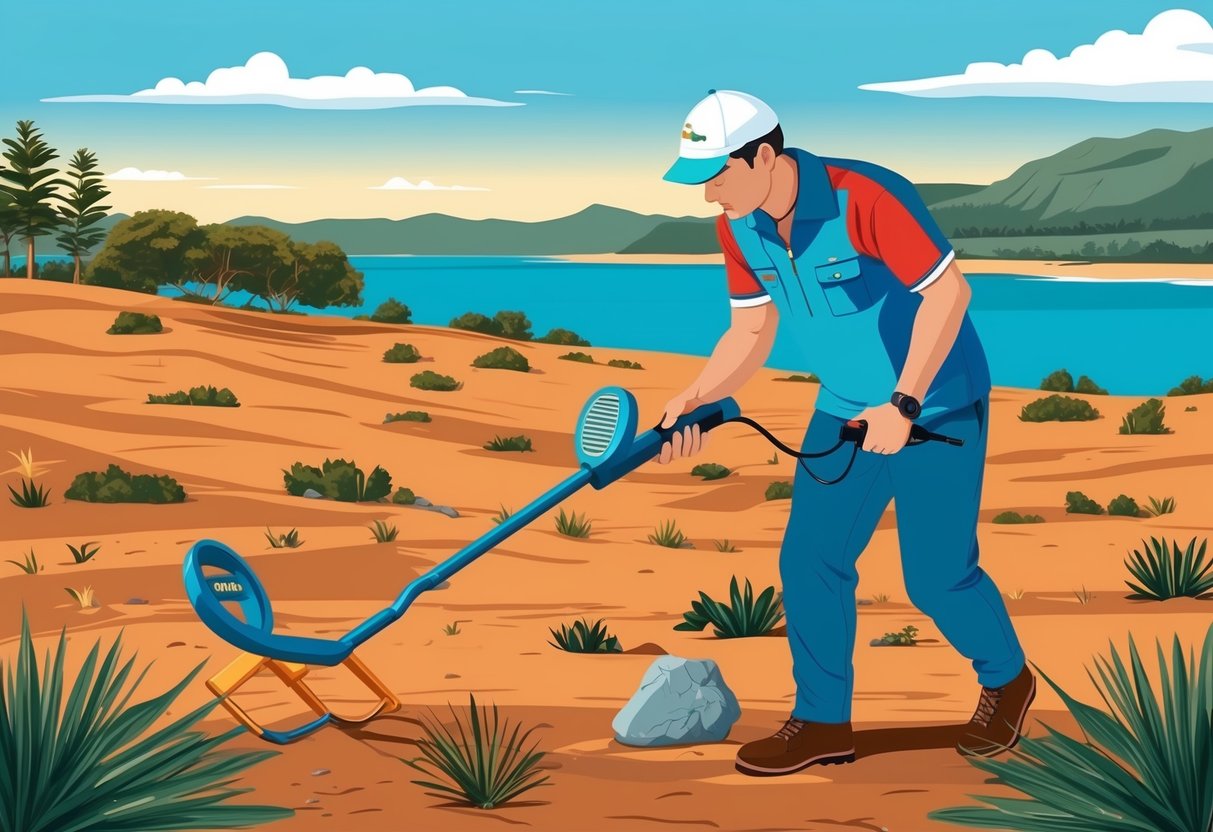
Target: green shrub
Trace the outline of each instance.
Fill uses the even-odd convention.
[[[11,494],[10,501],[15,505],[22,508],[39,508],[47,506],[49,502],[50,490],[46,489],[31,478],[27,479],[22,478],[21,483],[22,489],[19,494],[11,485],[7,486]]]
[[[178,391],[167,394],[148,394],[148,404],[161,404],[230,407],[239,407],[239,401],[229,388],[217,389],[213,386],[198,386],[191,388],[188,392]]]
[[[430,414],[424,411],[407,411],[393,414],[391,413],[386,414],[384,422],[385,424],[398,421],[427,422],[432,422]]]
[[[733,544],[727,539],[720,541],[714,541],[715,548],[718,552],[727,553],[735,553],[738,551],[734,544]]]
[[[283,470],[285,488],[292,496],[303,496],[306,491],[311,489],[326,497],[345,502],[359,502],[378,501],[391,493],[391,475],[384,469],[377,465],[368,476],[353,462],[342,459],[326,459],[320,469],[297,461],[289,471]]]
[[[705,480],[714,480],[726,477],[731,473],[730,469],[722,465],[715,463],[704,463],[695,466],[691,471],[691,475],[701,477]]]
[[[477,312],[468,312],[451,320],[449,326],[452,328],[498,336],[503,336],[503,328],[501,322]]]
[[[1172,497],[1165,497],[1161,501],[1154,497],[1149,497],[1150,506],[1146,510],[1151,516],[1159,516],[1165,514],[1173,513],[1176,506],[1176,500]]]
[[[882,637],[871,642],[871,646],[917,646],[917,639],[918,629],[912,625],[908,625],[900,631],[885,633]]]
[[[95,542],[86,542],[77,547],[67,544],[70,552],[73,558],[73,562],[78,565],[86,562],[92,559],[100,550],[99,545]]]
[[[552,328],[546,335],[533,339],[538,342],[552,344],[585,347],[591,346],[590,342],[582,338],[572,331],[561,328]]]
[[[807,374],[792,374],[786,377],[776,377],[774,381],[794,382],[809,383],[820,383],[820,379],[814,374],[811,373]]]
[[[378,543],[392,542],[397,538],[398,530],[394,524],[389,524],[382,520],[375,520],[369,528],[372,530],[374,540]]]
[[[769,484],[765,492],[765,500],[787,499],[791,499],[793,490],[791,482],[781,481],[776,481]]]
[[[133,672],[136,658],[123,659],[121,634],[106,651],[96,640],[72,682],[68,677],[66,629],[40,668],[27,619],[23,616],[15,663],[0,663],[0,676],[8,681],[0,687],[0,829],[13,831],[96,830],[154,830],[244,828],[292,816],[291,809],[228,802],[253,790],[230,785],[250,767],[277,754],[268,750],[247,751],[221,747],[245,733],[241,727],[210,737],[199,729],[220,700],[213,697],[197,708],[179,708],[177,698],[195,682],[201,663],[165,693],[135,704],[128,704],[147,672]]]
[[[539,763],[545,754],[532,745],[529,750],[523,747],[535,728],[530,728],[520,736],[516,725],[511,733],[509,723],[499,723],[497,706],[493,706],[491,723],[486,708],[483,714],[478,714],[474,695],[470,694],[470,717],[466,725],[451,708],[456,730],[422,719],[423,737],[416,742],[422,757],[402,760],[432,779],[437,774],[443,775],[450,785],[429,779],[410,781],[415,784],[434,789],[471,807],[491,809],[504,804],[528,790],[544,784],[550,777],[540,775]],[[426,766],[431,766],[437,771],[431,772]]]
[[[1086,421],[1100,418],[1099,411],[1083,400],[1057,394],[1053,394],[1047,397],[1035,400],[1022,408],[1019,417],[1021,421],[1034,422],[1057,421]]]
[[[1199,550],[1196,549],[1196,537],[1192,538],[1182,554],[1177,542],[1151,537],[1149,545],[1144,542],[1142,551],[1134,550],[1125,565],[1138,583],[1126,581],[1126,585],[1135,592],[1130,598],[1137,599],[1164,600],[1180,597],[1201,597],[1213,591],[1213,560],[1205,564],[1207,539],[1202,540]]]
[[[430,370],[426,370],[412,376],[409,385],[417,389],[439,391],[453,391],[458,389],[463,385],[450,376],[439,374]]]
[[[409,324],[411,320],[411,311],[409,307],[396,299],[390,297],[380,304],[368,318],[376,322],[398,324]]]
[[[1040,385],[1040,389],[1045,391],[1060,392],[1075,392],[1073,376],[1065,369],[1061,369],[1053,372],[1043,379]]]
[[[109,334],[151,334],[163,332],[163,327],[158,316],[135,312],[123,311],[118,314],[113,324],[105,331]]]
[[[1083,375],[1079,377],[1074,391],[1081,394],[1094,395],[1107,395],[1108,391],[1098,385],[1091,379],[1087,376]]]
[[[1182,381],[1179,386],[1173,388],[1168,392],[1167,396],[1193,395],[1198,394],[1213,393],[1213,377],[1210,377],[1207,381],[1202,379],[1200,375],[1193,375]]]
[[[412,505],[416,503],[416,496],[411,489],[404,487],[399,487],[392,497],[393,504]]]
[[[531,439],[524,435],[519,435],[515,436],[507,437],[496,436],[483,446],[486,450],[503,452],[508,451],[519,451],[526,452],[533,451]]]
[[[630,369],[643,370],[643,366],[639,363],[624,359],[612,359],[607,362],[607,366]]]
[[[1104,513],[1104,508],[1080,491],[1072,491],[1066,494],[1066,513],[1078,514],[1099,515]]]
[[[1121,494],[1115,498],[1109,503],[1107,511],[1110,516],[1125,516],[1136,517],[1140,516],[1141,511],[1135,500],[1127,495]]]
[[[674,630],[689,631],[703,631],[709,623],[713,626],[713,633],[718,638],[731,638],[760,636],[768,634],[783,617],[782,594],[776,592],[774,586],[769,586],[755,599],[749,579],[745,581],[744,591],[740,590],[735,575],[730,581],[729,600],[726,604],[715,600],[702,591],[698,592],[701,600],[691,602],[692,609],[683,614],[684,621],[674,626]]]
[[[988,776],[985,782],[1016,790],[1015,796],[974,796],[986,806],[952,807],[928,813],[930,819],[971,827],[1038,832],[1042,830],[1076,832],[1207,832],[1213,824],[1213,687],[1213,630],[1210,626],[1198,659],[1187,659],[1178,637],[1173,637],[1169,653],[1157,644],[1158,674],[1146,668],[1130,635],[1128,663],[1112,647],[1110,659],[1099,659],[1097,675],[1088,671],[1108,712],[1076,700],[1043,673],[1039,673],[1067,707],[1081,733],[1075,739],[1047,726],[1043,736],[1023,736],[1006,760],[969,756],[969,763]],[[1159,679],[1161,696],[1156,692],[1152,679]]]
[[[1164,425],[1165,407],[1161,399],[1151,398],[1136,407],[1123,417],[1123,421],[1118,433],[1123,435],[1134,434],[1167,434],[1173,431]]]
[[[130,474],[115,464],[110,464],[105,472],[86,472],[77,475],[65,493],[66,499],[104,503],[116,503],[120,502],[165,504],[185,501],[186,493],[176,480],[166,475]]]
[[[591,624],[584,618],[574,622],[571,627],[561,624],[559,630],[549,629],[556,641],[548,643],[562,650],[575,653],[618,653],[623,651],[616,636],[610,635],[604,621],[600,619]]]
[[[567,514],[562,507],[559,514],[555,519],[556,528],[559,534],[576,538],[589,538],[591,531],[592,525],[586,516],[575,513]]]
[[[1032,524],[1045,522],[1043,516],[1031,514],[1022,515],[1014,511],[1004,511],[993,518],[992,522],[996,524]]]
[[[585,363],[594,363],[594,360],[592,356],[583,352],[570,352],[557,357],[560,359]]]
[[[522,311],[498,311],[494,319],[500,327],[502,336],[510,339],[526,341],[532,341],[531,322]]]
[[[525,356],[510,346],[503,346],[474,358],[472,366],[479,368],[511,370],[521,372],[527,372],[531,369],[529,363]]]
[[[688,538],[678,529],[674,520],[670,520],[655,528],[654,532],[648,535],[649,542],[668,548],[692,548],[691,544]]]
[[[415,363],[420,360],[421,355],[417,349],[411,344],[397,343],[383,353],[383,361],[389,363]]]

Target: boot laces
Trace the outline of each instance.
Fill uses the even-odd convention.
[[[977,723],[984,727],[988,727],[1005,693],[1005,688],[988,688],[983,686],[975,714],[972,721]]]
[[[789,740],[797,734],[808,724],[807,721],[802,720],[792,717],[785,721],[784,725],[776,732],[775,736],[787,740]]]

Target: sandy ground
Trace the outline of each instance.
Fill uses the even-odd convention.
[[[595,347],[596,357],[638,359],[643,371],[555,360],[565,347],[513,343],[534,366],[529,375],[471,368],[471,359],[501,344],[494,338],[454,330],[216,309],[102,288],[10,280],[0,282],[0,451],[31,448],[53,502],[38,511],[0,504],[0,561],[36,551],[46,570],[31,577],[4,563],[0,576],[0,656],[12,657],[23,604],[44,646],[66,625],[76,662],[95,638],[123,638],[154,664],[144,692],[158,691],[202,660],[215,672],[238,654],[199,623],[185,599],[180,571],[183,554],[200,537],[218,538],[251,559],[270,591],[281,631],[334,637],[379,609],[408,581],[489,529],[501,504],[515,510],[574,470],[572,425],[586,396],[605,384],[624,384],[641,400],[641,424],[654,423],[667,396],[693,378],[703,358]],[[968,720],[978,695],[972,669],[905,598],[891,509],[860,563],[859,598],[888,597],[859,607],[854,718],[859,734],[859,762],[780,778],[745,778],[732,769],[737,746],[777,729],[794,697],[785,638],[724,639],[672,630],[699,589],[723,595],[732,574],[763,586],[778,583],[777,558],[790,503],[763,499],[769,482],[792,479],[793,465],[744,425],[725,425],[700,458],[644,467],[606,490],[578,492],[565,505],[594,523],[589,540],[561,538],[550,517],[535,522],[416,603],[409,613],[360,652],[404,701],[403,710],[360,731],[324,730],[248,773],[256,799],[299,810],[279,828],[297,830],[489,830],[518,825],[539,830],[638,830],[681,827],[733,830],[933,830],[927,811],[1003,791],[949,748],[936,727]],[[997,389],[993,396],[989,459],[981,518],[982,562],[1003,591],[1030,660],[1082,699],[1096,699],[1084,666],[1112,642],[1203,635],[1213,606],[1203,601],[1137,602],[1125,598],[1123,557],[1143,537],[1208,535],[1213,502],[1206,475],[1212,462],[1213,395],[1169,400],[1170,436],[1119,436],[1116,427],[1136,398],[1098,397],[1105,418],[1089,423],[1026,424],[1014,417],[1039,391]],[[537,730],[552,785],[529,792],[521,804],[489,812],[457,806],[410,782],[418,715],[466,704],[469,691]],[[653,646],[677,655],[715,659],[744,712],[725,743],[661,750],[630,749],[613,741],[610,723],[653,659]],[[327,456],[387,467],[394,482],[462,513],[457,519],[409,507],[312,501],[285,494],[281,471],[297,461],[318,465]],[[112,462],[132,471],[172,474],[189,492],[184,504],[104,506],[62,500],[74,475]],[[815,385],[775,381],[784,373],[765,369],[737,395],[743,411],[798,444],[816,395]],[[1175,513],[1148,519],[1066,515],[1063,495],[1077,487],[1104,504],[1118,494],[1177,498]],[[584,615],[605,620],[631,654],[576,656],[550,648],[548,628]],[[146,406],[146,395],[200,384],[231,387],[243,405],[234,409]],[[289,725],[302,711],[266,676],[242,690],[243,704],[268,724]],[[341,670],[318,669],[309,678],[339,706],[357,712],[366,698]],[[167,328],[159,335],[111,337],[104,330],[123,308],[157,313]],[[455,375],[465,386],[451,394],[411,389],[407,378],[421,368]],[[675,519],[695,549],[671,550],[647,543],[646,534],[667,519]],[[1070,724],[1057,696],[1042,683],[1031,726]],[[871,649],[867,641],[912,623],[926,642],[913,649]],[[495,434],[532,436],[534,453],[492,453],[480,447]],[[385,364],[380,353],[399,341],[415,344],[426,358],[417,365]],[[1046,517],[1040,526],[992,525],[989,519],[1007,508]],[[704,483],[688,472],[704,460],[723,463],[736,473]],[[270,549],[266,530],[300,529],[299,549]],[[367,527],[379,518],[400,526],[396,543],[375,544]],[[92,585],[101,606],[80,612],[64,589]],[[428,410],[433,422],[381,424],[386,411]],[[65,544],[98,541],[100,555],[74,566]],[[205,700],[205,688],[196,683],[175,711]],[[214,731],[231,725],[221,710],[206,725]],[[728,538],[739,551],[721,554],[712,541]],[[15,467],[0,478],[16,486]]]
[[[1113,279],[1213,279],[1213,264],[1139,263],[1098,263],[1063,261],[960,259],[957,263],[966,274],[1005,274]],[[563,255],[558,258],[574,262],[636,264],[706,264],[723,263],[722,256],[718,254],[687,255],[665,254],[587,254],[583,255]]]

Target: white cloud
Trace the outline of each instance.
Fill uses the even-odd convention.
[[[969,64],[963,74],[860,85],[860,89],[889,92],[922,97],[959,97],[982,96],[1049,97],[1128,102],[1180,102],[1213,103],[1213,27],[1200,13],[1176,8],[1156,15],[1139,35],[1115,29],[1102,34],[1094,43],[1079,45],[1066,58],[1040,48],[1027,52],[1020,63],[977,62]]]
[[[239,190],[243,189],[256,190],[283,189],[298,189],[297,186],[293,186],[276,184],[223,184],[217,185],[200,186],[205,189],[228,189]]]
[[[306,78],[292,78],[285,62],[274,52],[265,51],[254,54],[243,66],[217,68],[210,73],[205,81],[184,82],[176,77],[164,77],[152,87],[131,94],[81,95],[41,99],[46,102],[94,102],[172,104],[264,104],[307,109],[376,109],[428,105],[525,106],[519,102],[508,102],[469,96],[455,87],[438,86],[416,89],[408,77],[397,73],[375,72],[364,66],[353,67],[342,76],[323,75]]]
[[[515,94],[541,95],[558,96],[569,96],[573,95],[569,93],[532,89],[521,89],[519,90],[514,90]]]
[[[401,177],[392,177],[382,185],[369,187],[368,189],[379,190],[412,190],[435,191],[487,191],[487,188],[461,185],[437,185],[428,180],[423,179],[415,183]]]
[[[187,176],[179,171],[171,171],[154,169],[142,170],[136,167],[125,167],[104,177],[110,180],[139,181],[152,181],[156,182],[171,181],[208,180],[214,177],[197,177]]]

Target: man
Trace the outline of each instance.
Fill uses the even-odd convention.
[[[672,182],[703,185],[706,200],[724,209],[715,225],[725,260],[732,321],[696,380],[667,403],[661,425],[669,428],[680,414],[732,394],[765,363],[779,322],[801,343],[806,364],[822,381],[801,451],[829,449],[848,418],[867,422],[866,438],[849,474],[837,484],[824,486],[798,465],[779,566],[797,693],[791,716],[774,735],[742,746],[736,768],[750,775],[784,775],[817,764],[852,762],[855,750],[850,725],[856,616],[857,561],[890,501],[894,500],[908,597],[974,667],[981,687],[977,709],[955,745],[960,753],[991,756],[1016,743],[1036,687],[998,588],[978,564],[976,528],[987,438],[990,379],[984,352],[966,310],[971,293],[950,246],[908,180],[880,166],[851,160],[823,159],[799,148],[785,148],[777,116],[763,101],[742,92],[712,90],[684,119],[679,157],[664,178]],[[690,428],[663,444],[659,463],[700,452],[706,436]],[[931,430],[961,438],[962,448],[934,442],[904,448],[914,420]],[[840,474],[848,454],[811,463],[819,478],[832,479]]]

